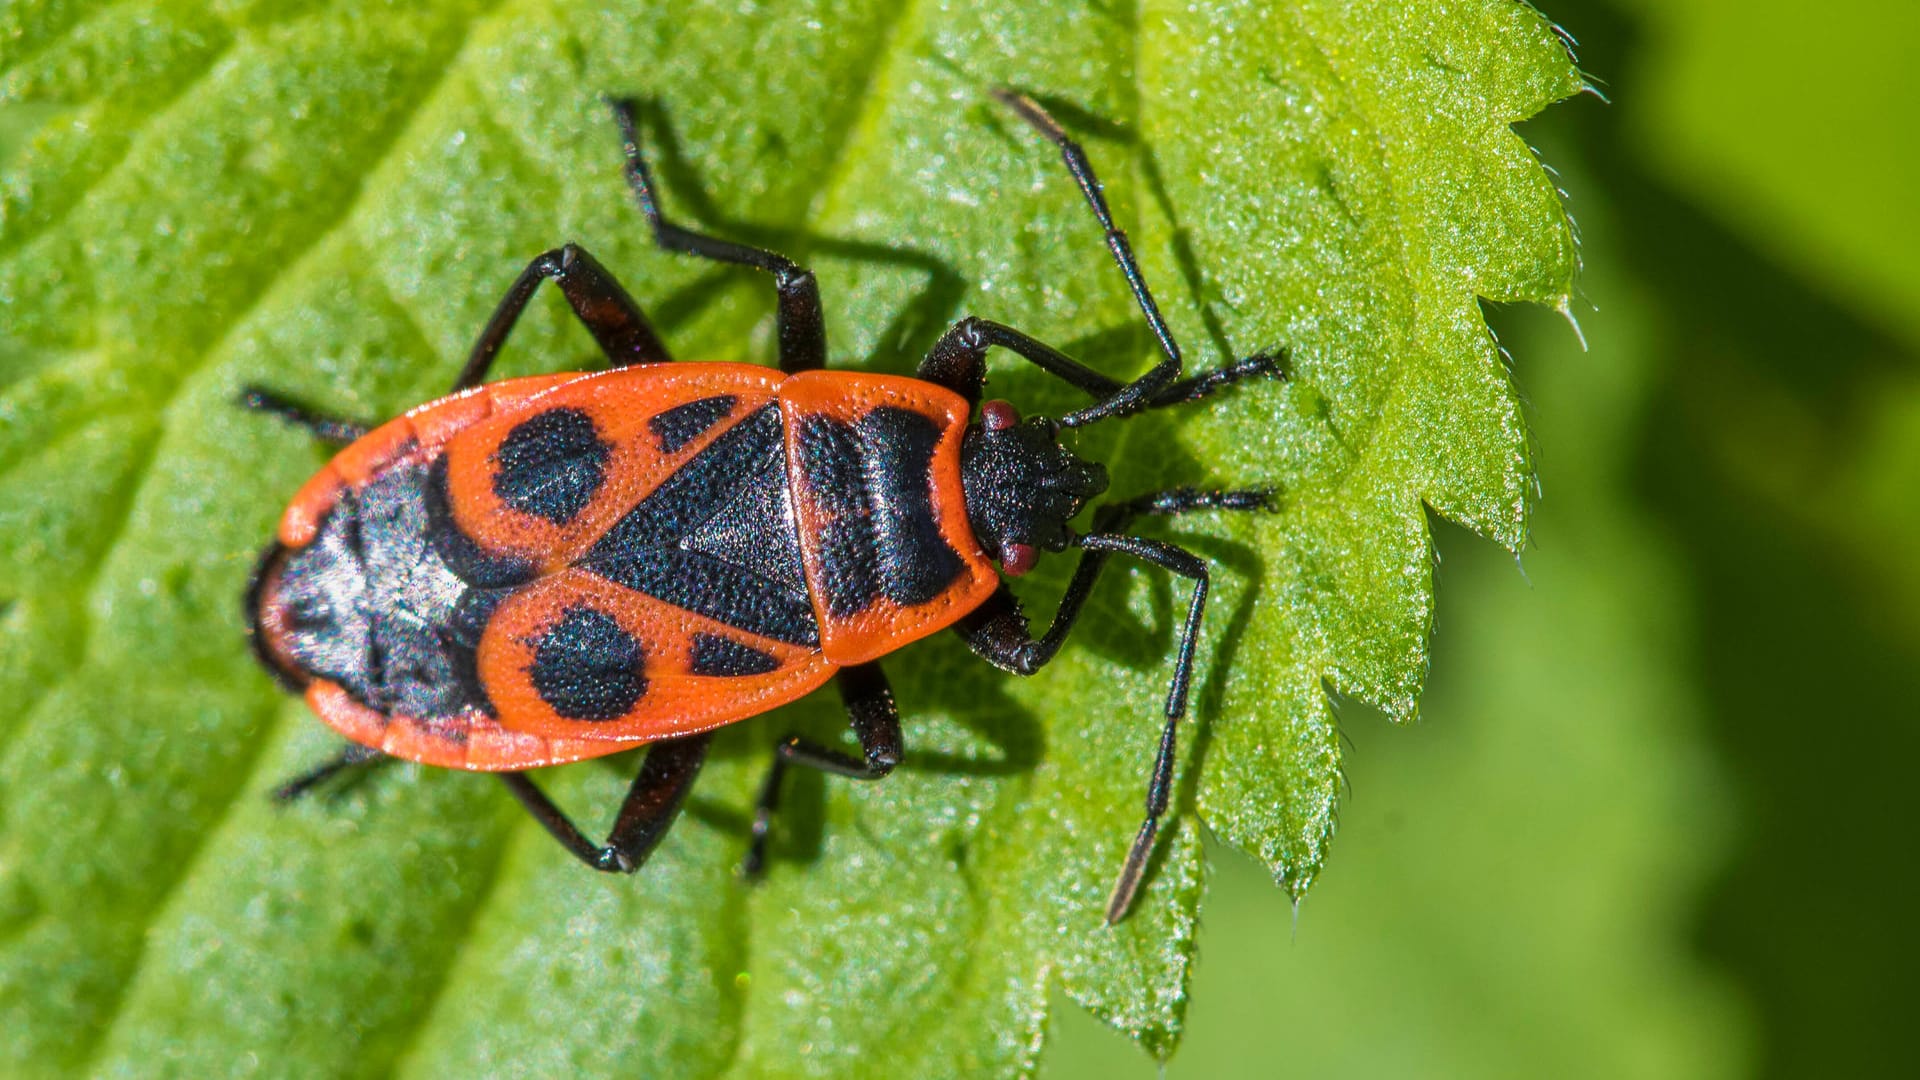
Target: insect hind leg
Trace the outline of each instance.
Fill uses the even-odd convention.
[[[672,356],[623,285],[584,248],[572,242],[535,256],[508,289],[472,348],[467,361],[451,390],[456,393],[483,383],[505,341],[542,280],[553,280],[578,320],[589,330],[614,368],[639,364],[671,362]]]
[[[611,873],[634,873],[644,864],[672,825],[706,757],[712,736],[709,732],[652,743],[628,791],[605,843],[595,844],[521,771],[497,774],[523,806],[570,853],[590,868]]]
[[[369,425],[311,411],[279,394],[254,385],[244,386],[235,403],[245,409],[271,414],[291,425],[303,428],[319,440],[333,446],[344,446],[364,436],[370,429]]]
[[[816,744],[800,735],[788,735],[778,743],[757,803],[749,850],[741,866],[743,876],[753,881],[763,873],[773,816],[779,802],[786,768],[797,765],[856,780],[878,780],[892,773],[905,752],[899,712],[889,683],[879,665],[871,662],[842,669],[834,678],[849,716],[850,725],[862,747],[860,758]]]
[[[272,795],[275,802],[286,803],[295,801],[311,793],[315,788],[336,775],[359,766],[392,760],[380,751],[358,743],[350,743],[337,754],[305,772],[288,779],[275,789]]]

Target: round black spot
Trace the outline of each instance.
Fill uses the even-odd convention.
[[[515,509],[562,525],[568,522],[584,509],[602,486],[611,447],[601,439],[589,414],[575,408],[555,408],[540,413],[516,425],[505,437],[493,457],[498,467],[493,479],[494,493]]]
[[[598,721],[615,719],[628,713],[644,695],[648,684],[643,671],[645,655],[641,645],[610,616],[587,606],[569,609],[537,643],[530,674],[536,692],[559,715],[567,719]]]

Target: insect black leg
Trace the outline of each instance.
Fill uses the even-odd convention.
[[[1164,709],[1165,723],[1149,782],[1145,817],[1110,896],[1106,912],[1107,922],[1117,922],[1128,910],[1139,885],[1170,796],[1178,724],[1185,713],[1200,625],[1210,585],[1207,563],[1191,553],[1165,542],[1115,533],[1141,514],[1170,515],[1205,509],[1270,510],[1273,493],[1265,490],[1211,491],[1183,488],[1154,493],[1104,507],[1095,517],[1095,532],[1075,541],[1085,551],[1048,630],[1035,639],[1016,601],[1004,585],[959,624],[958,631],[975,653],[1006,670],[1028,676],[1052,660],[1077,621],[1110,554],[1125,554],[1156,565],[1195,582]]]
[[[350,743],[341,751],[326,761],[286,781],[274,790],[271,797],[278,802],[291,802],[307,794],[315,787],[339,773],[359,765],[384,760],[388,757],[378,750],[358,743]]]
[[[601,871],[632,873],[642,866],[671,825],[705,759],[711,740],[709,732],[652,743],[623,803],[605,844],[594,845],[523,772],[499,774],[513,795],[567,850],[587,865]]]
[[[622,133],[628,183],[659,247],[667,250],[757,269],[773,275],[777,293],[777,333],[780,370],[790,373],[824,367],[826,356],[824,317],[815,274],[777,253],[697,233],[669,222],[660,211],[651,173],[640,148],[635,102],[629,98],[608,101]]]
[[[1176,664],[1165,705],[1165,723],[1149,781],[1144,818],[1109,897],[1105,915],[1108,924],[1118,922],[1129,909],[1142,878],[1157,832],[1160,819],[1169,805],[1178,723],[1183,718],[1190,686],[1198,634],[1210,586],[1208,564],[1188,551],[1163,542],[1134,537],[1098,534],[1082,537],[1079,544],[1090,552],[1119,552],[1150,562],[1194,582],[1187,615],[1176,657]]]
[[[956,629],[974,652],[999,668],[1021,675],[1032,675],[1052,659],[1073,628],[1106,563],[1106,550],[1084,546],[1085,550],[1047,631],[1039,639],[1032,636],[1026,619],[1010,589],[1003,584],[990,598],[958,623]],[[1189,488],[1175,488],[1104,505],[1095,513],[1094,533],[1111,536],[1142,515],[1168,516],[1204,510],[1273,510],[1273,491],[1266,489],[1211,491]]]
[[[452,391],[457,392],[482,383],[507,337],[541,281],[550,279],[559,287],[576,316],[592,334],[614,368],[643,363],[669,362],[672,357],[629,294],[586,250],[572,243],[539,255],[529,263],[503,297],[475,343]]]
[[[764,871],[766,847],[787,766],[798,765],[853,779],[876,780],[887,776],[903,758],[904,746],[899,714],[888,680],[876,662],[842,669],[835,678],[853,730],[863,750],[861,758],[821,746],[796,734],[780,740],[757,802],[750,846],[741,870],[751,880]]]
[[[1101,184],[1083,150],[1038,103],[1009,89],[994,89],[991,95],[1012,109],[1033,128],[1059,148],[1063,160],[1104,231],[1106,241],[1164,355],[1163,360],[1133,382],[1126,384],[1095,404],[1059,419],[1061,427],[1076,427],[1150,407],[1156,397],[1180,378],[1183,357],[1153,298],[1125,234],[1115,224],[1105,200]]]
[[[368,425],[312,412],[269,390],[250,385],[244,387],[236,402],[242,408],[271,414],[288,423],[305,429],[318,439],[330,445],[343,446],[358,439],[369,431]]]
[[[1051,374],[1104,402],[1125,390],[1126,385],[1094,370],[1025,333],[996,322],[970,316],[959,321],[937,341],[919,366],[916,377],[950,388],[977,405],[984,385],[986,353],[993,345],[1006,348]],[[1153,408],[1199,400],[1232,383],[1255,377],[1283,377],[1286,373],[1285,354],[1258,354],[1165,386],[1152,395],[1141,408]]]
[[[1101,400],[1110,398],[1124,387],[1122,383],[1096,371],[1040,341],[1008,326],[969,315],[955,324],[935,344],[917,368],[916,377],[950,388],[975,405],[981,399],[985,377],[985,358],[990,347],[999,346],[1011,350],[1052,375]]]
[[[1169,516],[1211,509],[1272,511],[1276,508],[1272,489],[1210,490],[1182,487],[1148,494],[1120,502],[1105,504],[1094,515],[1094,532],[1109,533],[1123,529],[1140,516]]]
[[[1170,384],[1152,396],[1148,407],[1155,408],[1201,400],[1234,383],[1256,377],[1287,378],[1290,372],[1288,355],[1283,350],[1270,353],[1260,353]]]

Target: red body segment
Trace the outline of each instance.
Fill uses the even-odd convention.
[[[519,770],[583,759],[744,719],[803,696],[846,665],[866,662],[956,622],[993,592],[999,579],[968,525],[961,481],[961,442],[969,420],[965,399],[930,382],[887,376],[815,370],[790,377],[752,364],[674,363],[500,381],[422,405],[345,447],[302,488],[280,521],[280,554],[263,566],[255,617],[263,649],[277,669],[301,682],[316,714],[347,737],[396,757],[469,770]],[[384,683],[381,671],[329,677],[313,658],[335,639],[316,636],[306,576],[329,573],[366,593],[335,635],[367,634],[361,623],[412,618],[435,595],[426,584],[384,585],[380,567],[364,566],[354,578],[323,557],[330,514],[358,514],[353,554],[373,559],[382,541],[362,536],[372,528],[462,592],[460,605],[425,616],[429,641],[459,638],[469,609],[485,613],[471,652],[471,703],[435,716],[382,705],[361,683]],[[523,571],[507,587],[462,580],[443,567],[446,525],[442,512],[474,559]],[[799,610],[768,615],[755,600],[675,592],[699,587],[726,592],[749,577],[763,592],[786,580],[803,600]],[[780,491],[727,466],[767,431]],[[912,552],[932,543],[941,560],[938,576],[899,586],[898,531]],[[683,558],[728,571],[699,584],[673,574],[647,585],[659,559]],[[635,673],[609,683],[592,669],[610,648],[635,660]],[[849,579],[842,562],[879,544],[880,555],[861,559],[894,576]],[[410,694],[441,700],[431,679],[411,672]],[[756,565],[780,562],[781,535],[792,539],[793,572]],[[910,451],[895,451],[884,434],[897,428],[916,434]],[[839,436],[827,459],[809,432]],[[564,666],[582,657],[590,668],[576,679]],[[868,422],[878,409],[892,428]]]
[[[781,385],[779,397],[786,424],[789,477],[797,496],[795,504],[809,582],[820,620],[823,652],[835,664],[848,665],[870,661],[948,626],[979,605],[998,587],[999,578],[968,525],[961,479],[961,442],[969,417],[969,406],[958,394],[928,382],[901,377],[819,369],[793,376]],[[821,600],[829,552],[820,541],[831,518],[800,468],[797,441],[807,419],[816,416],[850,423],[884,405],[927,417],[940,433],[928,469],[934,519],[944,540],[964,560],[965,574],[931,599],[909,607],[881,597],[857,615],[835,615]]]

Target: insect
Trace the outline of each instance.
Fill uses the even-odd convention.
[[[758,798],[744,872],[760,874],[786,770],[797,765],[864,781],[888,776],[904,754],[900,715],[879,659],[918,638],[951,627],[987,662],[1027,676],[1056,656],[1111,555],[1160,566],[1192,584],[1148,786],[1145,817],[1106,907],[1109,923],[1128,911],[1168,805],[1179,721],[1184,715],[1209,580],[1207,563],[1173,544],[1124,532],[1139,516],[1269,508],[1269,491],[1171,489],[1101,506],[1084,534],[1067,525],[1108,484],[1105,470],[1060,443],[1062,432],[1204,397],[1242,379],[1284,375],[1282,356],[1258,355],[1183,379],[1181,355],[1082,150],[1034,100],[1001,89],[994,96],[1055,145],[1096,218],[1163,355],[1135,381],[1119,382],[1004,324],[966,316],[938,339],[913,378],[825,369],[825,325],[815,275],[781,255],[688,230],[664,218],[641,144],[635,102],[609,101],[624,142],[625,177],[658,245],[669,251],[766,272],[775,287],[778,366],[675,362],[630,295],[588,252],[572,243],[534,258],[499,302],[450,393],[373,429],[311,412],[264,389],[248,388],[241,404],[277,415],[342,448],[292,499],[244,598],[252,645],[265,667],[351,742],[344,752],[279,789],[289,799],[345,768],[385,756],[496,774],[535,818],[580,861],[602,871],[634,872],[673,822],[718,729],[835,682],[862,750],[858,757],[796,735],[779,740]],[[519,315],[542,281],[552,281],[609,359],[610,369],[483,382]],[[604,843],[593,843],[527,776],[525,771],[645,746],[649,748]],[[981,402],[988,350],[999,346],[1086,393],[1091,404],[1058,418],[1025,417],[1004,401]],[[1004,580],[1028,573],[1041,553],[1074,548],[1081,557],[1051,625],[1036,638]]]

